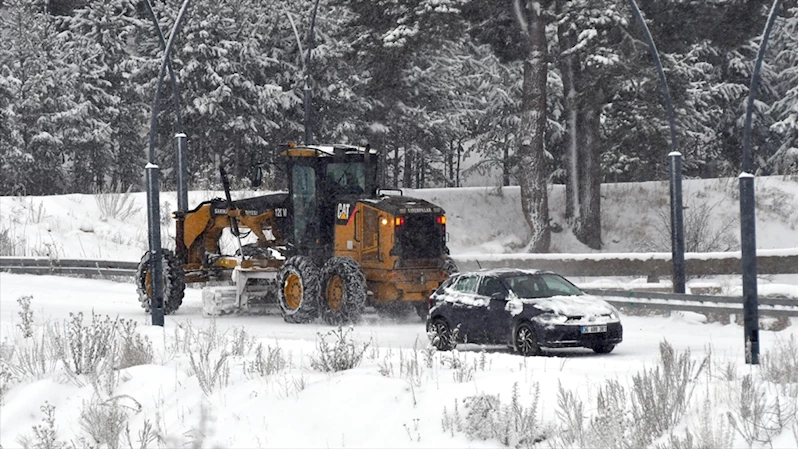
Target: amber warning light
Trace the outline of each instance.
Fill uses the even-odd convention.
[[[404,224],[405,222],[405,218],[403,217],[396,217],[394,221],[395,226],[400,226]]]

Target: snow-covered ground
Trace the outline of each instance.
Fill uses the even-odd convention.
[[[0,273],[0,447],[9,448],[61,442],[74,447],[93,447],[92,437],[121,434],[119,447],[484,447],[633,447],[639,441],[673,448],[692,433],[695,447],[797,447],[797,318],[781,322],[765,319],[760,334],[761,366],[745,364],[743,326],[723,323],[692,312],[675,312],[668,316],[622,316],[625,341],[607,356],[580,349],[552,351],[541,357],[521,358],[500,347],[464,346],[451,353],[430,352],[423,323],[416,320],[388,321],[369,315],[346,335],[350,351],[369,343],[357,368],[327,373],[320,367],[323,341],[333,344],[332,327],[320,324],[292,325],[275,316],[202,318],[199,289],[188,289],[183,307],[160,328],[151,327],[137,301],[132,283]],[[105,216],[93,196],[0,198],[0,247],[13,248],[17,255],[138,260],[145,248],[144,195],[132,194],[130,216]],[[518,188],[418,189],[407,194],[428,198],[446,209],[453,253],[510,254],[525,242],[526,232],[518,207]],[[37,348],[32,341],[46,333],[45,341],[69,341],[70,313],[82,312],[88,326],[91,314],[133,320],[152,345],[152,354],[122,369],[96,369],[101,375],[69,374],[70,360]],[[603,234],[608,252],[659,250],[659,214],[669,190],[665,182],[603,186]],[[758,178],[758,249],[797,248],[797,181],[783,178]],[[737,202],[731,199],[737,185],[724,180],[686,181],[686,206],[712,210],[714,230],[737,214]],[[672,366],[664,363],[660,352],[664,341],[674,350],[676,365],[685,352],[694,366],[683,365],[690,398],[666,429],[652,430],[652,424],[669,422],[664,408],[674,407],[679,388],[653,379],[680,380]],[[565,232],[553,235],[553,251],[591,253]],[[23,308],[17,298],[30,294],[35,338],[24,338]],[[562,192],[555,186],[550,198],[554,221],[562,224]],[[25,365],[31,353],[59,363]],[[641,282],[637,280],[577,280],[579,285],[594,286],[603,282]],[[700,279],[735,290],[737,280]],[[209,192],[191,192],[190,204],[215,196]],[[162,195],[164,213],[174,207],[174,193]],[[55,407],[52,427],[41,408],[46,403]],[[734,246],[738,231],[736,222],[725,241]],[[117,447],[105,439],[99,447]]]
[[[200,290],[190,289],[179,313],[167,318],[165,329],[149,327],[129,284],[106,281],[0,274],[0,318],[5,343],[19,333],[18,296],[32,295],[33,321],[40,324],[48,320],[64,323],[71,313],[107,315],[139,322],[139,332],[152,340],[155,353],[152,363],[122,369],[107,388],[102,381],[94,388],[88,376],[67,376],[61,366],[38,378],[11,383],[0,410],[0,444],[5,448],[21,446],[19,436],[34,436],[32,426],[41,425],[44,414],[39,410],[45,401],[54,406],[58,441],[76,441],[86,434],[87,408],[94,400],[119,405],[126,414],[134,447],[146,420],[163,434],[164,441],[151,441],[148,447],[177,447],[202,439],[201,447],[495,447],[502,444],[499,439],[469,439],[467,428],[469,409],[463,399],[479,395],[499,395],[499,404],[509,406],[515,384],[521,406],[537,410],[536,432],[547,438],[539,447],[551,447],[565,422],[558,416],[558,384],[583,401],[587,429],[600,411],[596,397],[609,381],[618,381],[631,400],[635,376],[658,365],[661,342],[667,341],[678,355],[689,350],[694,363],[693,394],[687,411],[674,430],[682,438],[687,428],[696,436],[702,431],[705,399],[714,404],[709,414],[716,426],[729,430],[733,447],[749,447],[745,439],[731,428],[725,412],[737,412],[744,375],[753,375],[772,406],[778,396],[785,413],[795,413],[796,383],[781,385],[763,381],[763,367],[744,364],[743,329],[737,324],[706,323],[703,315],[677,312],[668,317],[623,316],[625,341],[610,355],[597,355],[587,349],[552,351],[545,356],[523,359],[502,348],[467,346],[452,353],[428,353],[424,327],[419,321],[385,322],[374,316],[352,330],[354,341],[370,343],[358,368],[329,374],[312,367],[320,335],[334,329],[321,324],[289,325],[277,316],[201,318]],[[222,347],[232,348],[236,328],[243,329],[254,343],[282,350],[286,363],[278,372],[265,377],[250,371],[256,357],[254,344],[225,360],[221,384],[205,395],[187,351],[180,348],[187,329],[224,334],[227,341],[210,351],[212,364],[221,358]],[[797,320],[792,318],[786,330],[760,332],[762,354],[773,353],[797,332]],[[796,447],[796,417],[792,414],[783,430],[773,437],[773,447]],[[453,419],[457,403],[462,428],[443,429],[447,418]],[[188,344],[195,358],[200,351],[198,340]],[[698,370],[702,360],[710,354],[711,363]],[[780,360],[776,362],[789,368],[789,361]],[[564,447],[582,447],[577,442]]]

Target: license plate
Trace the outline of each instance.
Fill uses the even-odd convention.
[[[581,326],[581,333],[585,334],[590,333],[600,333],[607,332],[607,325],[593,325],[589,326]]]

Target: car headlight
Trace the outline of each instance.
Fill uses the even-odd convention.
[[[610,315],[611,319],[618,320],[619,318],[619,314],[617,310],[615,307],[611,307],[611,311]]]
[[[563,315],[555,314],[546,314],[538,316],[540,321],[549,324],[562,324],[567,322],[568,317]]]

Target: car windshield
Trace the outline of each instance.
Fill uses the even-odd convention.
[[[564,295],[570,296],[583,294],[581,290],[559,275],[551,273],[532,274],[526,273],[503,276],[503,280],[510,289],[520,298],[541,298]]]

